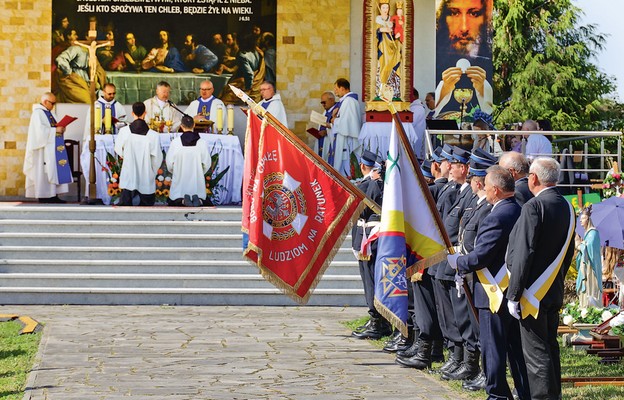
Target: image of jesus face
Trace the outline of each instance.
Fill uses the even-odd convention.
[[[465,54],[470,54],[478,49],[482,39],[481,37],[486,20],[484,0],[450,0],[446,5],[447,11],[445,19],[448,28],[450,45],[457,52]]]

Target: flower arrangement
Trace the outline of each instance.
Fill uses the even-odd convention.
[[[609,308],[591,307],[581,308],[577,303],[573,302],[565,305],[560,314],[561,320],[564,325],[572,326],[574,324],[599,324],[606,321],[619,312],[619,310],[615,308]]]
[[[102,168],[102,171],[106,172],[107,178],[107,192],[111,199],[111,203],[114,204],[117,202],[121,193],[121,188],[119,188],[119,178],[122,166],[123,159],[119,158],[116,154],[112,154],[107,151],[105,166],[100,164]]]
[[[206,199],[212,201],[218,202],[220,193],[223,188],[223,185],[219,184],[220,181],[223,177],[229,170],[230,166],[228,166],[223,170],[217,173],[216,172],[219,160],[219,154],[220,153],[216,152],[211,155],[211,165],[205,175],[206,189]]]
[[[621,193],[621,189],[624,185],[624,183],[622,179],[622,175],[618,172],[610,171],[607,175],[603,182],[603,197],[608,198],[614,196],[619,196]]]
[[[609,326],[611,327],[610,334],[616,336],[624,337],[624,314],[620,314],[616,316],[609,322]]]
[[[155,189],[156,202],[159,203],[166,204],[168,198],[170,193],[172,174],[167,168],[166,161],[166,154],[163,150],[163,160],[161,165],[157,172],[155,180],[156,190]]]

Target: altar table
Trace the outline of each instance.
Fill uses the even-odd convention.
[[[201,137],[207,140],[209,149],[211,154],[219,153],[219,161],[215,171],[215,175],[229,166],[230,168],[218,183],[224,187],[219,194],[211,199],[215,205],[241,204],[241,192],[244,160],[238,136],[200,133]],[[111,198],[108,194],[107,175],[102,166],[106,165],[106,152],[114,154],[114,142],[117,135],[95,135],[96,145],[95,157],[97,197],[107,205],[111,203]],[[88,142],[84,142],[80,160],[84,176],[87,182],[85,193],[88,197],[89,189],[90,154],[88,147]],[[167,152],[172,139],[180,135],[181,133],[159,134],[162,149]]]

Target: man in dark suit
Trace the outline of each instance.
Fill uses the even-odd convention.
[[[526,157],[522,153],[514,152],[505,152],[501,157],[499,163],[500,166],[510,171],[515,181],[515,199],[521,207],[530,199],[534,197],[534,196],[529,189],[528,184],[529,163]]]
[[[526,373],[520,341],[518,322],[509,313],[503,295],[506,269],[504,260],[510,233],[521,212],[521,208],[514,199],[514,182],[511,173],[499,166],[488,168],[488,173],[485,179],[486,201],[493,205],[492,210],[480,223],[474,248],[466,255],[448,255],[449,264],[457,270],[461,276],[475,272],[477,280],[474,286],[474,303],[479,312],[480,330],[480,341],[486,378],[486,391],[490,399],[509,399],[513,396],[506,380],[506,358],[508,354],[518,394],[521,399],[530,399],[527,387]]]
[[[536,196],[524,205],[520,216],[510,235],[510,244],[506,258],[510,276],[509,286],[506,296],[510,314],[520,320],[520,328],[532,399],[558,399],[561,395],[561,372],[559,346],[557,340],[557,330],[559,319],[559,311],[563,302],[563,283],[573,254],[574,246],[572,239],[574,233],[575,217],[571,206],[560,193],[556,187],[560,170],[559,164],[552,158],[540,157],[535,159],[531,165],[528,180],[529,189]]]
[[[369,236],[373,228],[380,223],[380,216],[367,207],[361,214],[357,222],[352,229],[352,247],[358,261],[370,318],[369,323],[353,331],[352,336],[361,339],[378,339],[391,333],[390,324],[379,314],[374,305],[375,271],[375,263],[377,247],[376,242],[371,243],[371,253],[365,256],[361,253],[364,236]],[[383,192],[383,182],[376,172],[380,166],[376,161],[376,155],[369,151],[364,151],[360,160],[360,166],[364,179],[357,184],[358,188],[378,204],[382,204]]]

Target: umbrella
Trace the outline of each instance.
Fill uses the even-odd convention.
[[[624,198],[616,197],[612,197],[599,203],[593,204],[592,209],[591,220],[600,235],[601,245],[624,249]],[[582,238],[584,234],[584,229],[580,226],[580,217],[577,223],[577,232]]]

